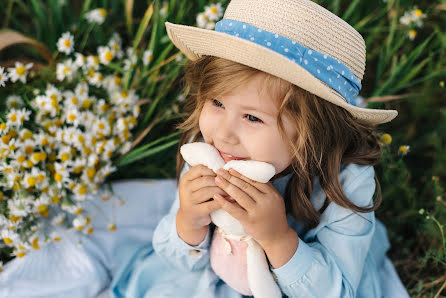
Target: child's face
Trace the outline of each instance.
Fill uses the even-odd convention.
[[[292,157],[286,142],[280,135],[277,120],[279,108],[277,99],[273,99],[267,92],[261,93],[262,76],[258,75],[244,85],[234,89],[229,93],[221,97],[207,100],[200,115],[199,126],[205,142],[211,144],[217,148],[226,162],[234,158],[262,161],[272,164],[276,168],[276,173],[280,173],[290,165]],[[293,137],[293,130],[289,119],[283,117],[285,129],[288,137]],[[231,154],[232,158],[223,153]]]

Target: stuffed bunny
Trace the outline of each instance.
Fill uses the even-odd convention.
[[[239,292],[244,295],[252,295],[256,298],[277,298],[282,297],[281,292],[272,275],[269,269],[264,250],[252,237],[245,232],[241,223],[224,210],[220,209],[210,213],[212,221],[217,227],[212,240],[210,256],[211,265],[215,273],[230,286]],[[232,160],[227,163],[223,160],[216,148],[209,144],[200,142],[185,144],[179,149],[184,159],[189,165],[194,166],[200,164],[205,165],[216,173],[218,169],[223,168],[226,170],[232,168],[248,178],[259,182],[266,183],[275,175],[275,168],[270,164],[263,162],[251,160]]]

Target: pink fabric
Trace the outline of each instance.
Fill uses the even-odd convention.
[[[244,241],[240,241],[228,239],[225,240],[220,232],[216,229],[213,236],[210,253],[210,258],[211,266],[215,273],[226,283],[232,288],[242,294],[250,296],[252,295],[247,276],[247,262],[246,253],[248,244]],[[226,250],[225,241],[229,241],[231,248],[231,254],[228,255]]]

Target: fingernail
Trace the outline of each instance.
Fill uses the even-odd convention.
[[[217,170],[217,174],[222,175],[226,174],[225,173],[224,170],[220,168],[220,169]]]
[[[217,176],[215,179],[216,182],[219,183],[223,183],[223,179],[221,177]]]
[[[233,169],[231,168],[229,171],[230,174],[235,175],[238,173]]]
[[[214,198],[219,199],[220,200],[224,198],[222,196],[218,194],[214,194]]]

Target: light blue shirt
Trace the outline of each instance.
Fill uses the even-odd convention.
[[[320,223],[314,228],[305,233],[303,226],[291,216],[287,216],[289,225],[296,231],[299,237],[299,244],[295,253],[287,263],[278,268],[271,268],[283,293],[290,297],[381,297],[381,289],[378,274],[378,268],[384,263],[385,253],[389,245],[384,228],[378,223],[379,230],[375,233],[377,222],[373,212],[363,214],[359,214],[330,202],[320,218]],[[199,284],[206,288],[196,288],[197,293],[207,293],[218,292],[213,286],[219,281],[210,267],[209,252],[212,229],[208,227],[208,232],[203,242],[196,246],[187,245],[178,235],[176,228],[176,214],[179,207],[178,193],[169,213],[160,222],[154,232],[153,246],[157,254],[176,267],[186,271],[194,272],[201,271],[203,276],[207,276],[207,283]],[[369,206],[372,202],[372,198],[375,190],[374,171],[373,166],[362,166],[354,164],[350,164],[342,167],[340,174],[340,182],[347,197],[355,204],[361,206]],[[322,206],[326,197],[316,178],[311,199],[313,205],[318,211]],[[283,197],[285,188],[290,175],[275,180],[273,184]],[[241,297],[241,295],[232,290],[226,284],[221,284],[228,296],[224,297]],[[186,164],[181,175],[185,173],[190,167]]]

